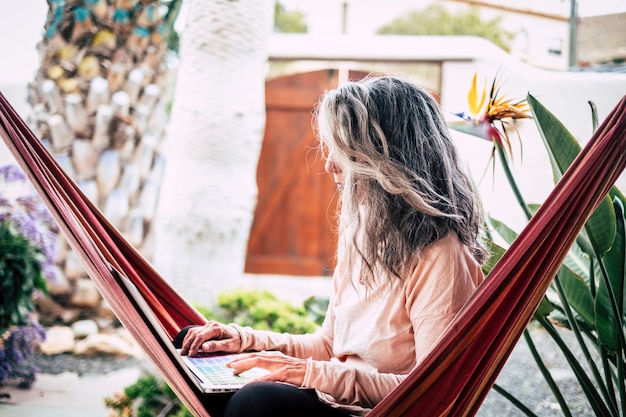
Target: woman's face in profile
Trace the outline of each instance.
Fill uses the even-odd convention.
[[[345,176],[343,171],[336,162],[331,151],[326,158],[325,167],[325,171],[333,175],[333,179],[335,183],[338,190],[343,191]]]

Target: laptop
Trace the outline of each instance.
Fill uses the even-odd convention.
[[[180,355],[180,349],[176,349],[151,309],[135,285],[124,275],[115,268],[109,264],[111,271],[121,284],[127,289],[130,296],[155,330],[157,337],[163,341],[163,345],[169,350],[171,356],[187,374],[201,392],[208,394],[215,393],[232,392],[238,390],[246,383],[257,377],[268,374],[267,370],[260,368],[254,368],[235,376],[231,368],[226,367],[226,364],[240,354],[236,353],[206,353],[200,352],[198,356],[193,357]]]

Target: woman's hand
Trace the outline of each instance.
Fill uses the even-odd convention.
[[[203,352],[239,352],[242,343],[240,334],[234,327],[222,324],[214,321],[210,321],[206,325],[193,327],[188,330],[183,340],[180,354],[184,355],[195,356],[201,348]]]
[[[233,369],[235,374],[239,374],[255,367],[263,368],[271,373],[256,379],[264,381],[277,381],[289,383],[296,386],[301,386],[304,380],[306,369],[306,360],[288,356],[276,351],[262,351],[238,356],[238,358],[225,365]]]

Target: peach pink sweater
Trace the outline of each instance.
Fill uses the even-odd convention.
[[[290,335],[238,327],[242,335],[242,350],[279,350],[288,355],[308,359],[303,387],[316,388],[321,399],[344,409],[354,415],[363,415],[399,384],[427,353],[483,279],[482,271],[466,246],[462,245],[456,235],[450,235],[427,248],[409,276],[402,280],[389,279],[390,284],[366,293],[365,289],[348,278],[334,275],[329,308],[323,325],[317,333],[305,335]]]

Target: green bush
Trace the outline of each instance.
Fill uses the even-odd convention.
[[[0,221],[0,386],[8,380],[17,380],[19,385],[26,388],[30,387],[35,380],[36,368],[30,364],[36,347],[45,337],[45,331],[38,323],[32,320],[31,313],[35,308],[32,298],[35,290],[46,291],[46,280],[42,276],[39,258],[42,251],[21,234],[16,232],[8,221]]]
[[[11,325],[26,325],[30,313],[35,309],[32,298],[33,292],[37,289],[46,290],[46,283],[41,273],[41,266],[39,262],[40,250],[21,234],[14,232],[9,222],[0,222],[0,333],[4,333]]]
[[[192,415],[182,404],[168,385],[163,380],[159,379],[153,374],[144,374],[135,383],[125,388],[123,394],[117,394],[112,397],[105,398],[105,404],[109,409],[113,410],[116,416],[123,417],[135,416],[140,417],[167,416],[182,417],[192,417]]]
[[[204,316],[225,323],[236,323],[243,326],[250,326],[256,329],[297,334],[311,333],[317,328],[316,324],[307,317],[307,312],[304,307],[298,307],[284,300],[279,299],[269,291],[241,289],[223,293],[218,296],[217,303],[218,308],[214,311],[201,307],[196,307]]]

